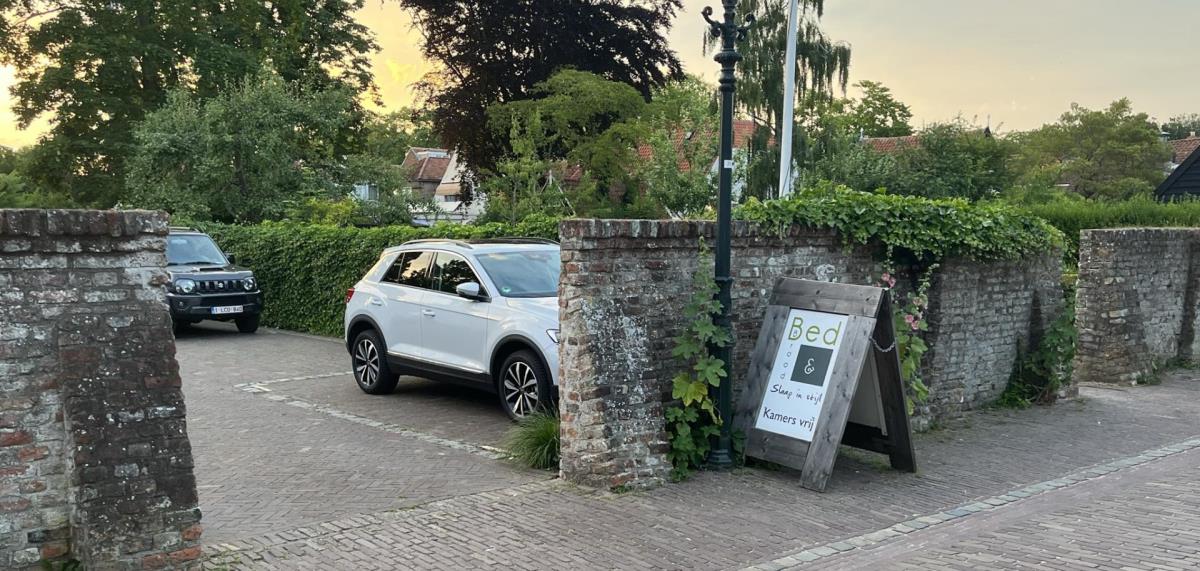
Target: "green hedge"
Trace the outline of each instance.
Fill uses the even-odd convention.
[[[532,217],[518,224],[490,224],[471,226],[443,224],[428,229],[396,226],[364,229],[282,222],[246,225],[202,224],[202,228],[210,234],[224,250],[236,254],[239,263],[253,268],[267,299],[262,321],[266,325],[290,330],[341,337],[345,293],[378,259],[383,250],[410,240],[426,238],[446,238],[463,239],[514,236],[558,238],[558,220],[550,217]]]
[[[1174,203],[1159,203],[1147,198],[1118,202],[1071,202],[1055,203],[1025,207],[1026,211],[1047,221],[1064,233],[1067,241],[1066,257],[1076,261],[1081,230],[1090,229],[1128,227],[1200,227],[1200,200]]]

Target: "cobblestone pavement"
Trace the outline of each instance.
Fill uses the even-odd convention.
[[[550,477],[546,474],[519,470],[468,447],[453,448],[440,441],[357,424],[305,406],[303,401],[280,402],[269,398],[274,392],[253,393],[238,385],[268,381],[268,391],[292,383],[344,385],[359,393],[346,371],[349,367],[344,347],[337,342],[263,330],[252,336],[239,335],[232,327],[206,324],[179,335],[177,347],[188,411],[188,425],[205,527],[205,541],[210,543],[283,530],[355,514],[408,507],[436,499],[505,488]],[[480,423],[478,411],[446,405],[447,397],[426,406],[423,415],[443,414],[449,423],[457,418],[467,426]],[[502,412],[496,410],[492,425],[508,424]],[[341,406],[342,400],[325,402]]]
[[[1111,569],[1176,550],[1175,568],[1192,568],[1185,546],[1200,544],[1200,515],[1195,484],[1200,442],[1200,381],[1181,373],[1156,386],[1117,388],[1082,387],[1082,399],[1048,408],[982,412],[916,439],[919,475],[891,473],[881,457],[846,449],[824,495],[800,489],[793,473],[758,469],[702,474],[685,483],[621,495],[579,488],[493,460],[490,447],[504,422],[495,423],[486,397],[414,381],[396,398],[362,399],[343,374],[344,350],[334,342],[281,334],[240,337],[222,332],[182,339],[180,346],[205,517],[210,569],[450,569],[492,567],[507,569],[776,569],[807,565],[828,568],[1004,568],[1059,569],[1091,549],[1110,558],[1079,560]],[[268,355],[295,355],[290,364],[262,361]],[[903,529],[894,526],[922,518],[936,520]],[[241,359],[243,369],[223,365]]]

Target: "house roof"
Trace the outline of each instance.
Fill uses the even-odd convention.
[[[1183,158],[1181,163],[1155,191],[1156,197],[1160,200],[1170,200],[1188,197],[1200,196],[1200,144],[1192,147],[1190,154]]]
[[[886,153],[894,153],[904,149],[918,147],[920,144],[920,139],[918,135],[907,135],[909,136],[885,137],[868,137],[863,139],[863,142],[877,152]]]
[[[1200,136],[1196,136],[1193,132],[1189,137],[1183,139],[1168,141],[1168,143],[1172,149],[1173,153],[1172,158],[1172,163],[1177,164],[1181,164],[1200,147]]]
[[[409,181],[432,182],[441,182],[451,161],[450,152],[444,149],[414,147],[409,149],[402,164],[402,168],[410,173]]]

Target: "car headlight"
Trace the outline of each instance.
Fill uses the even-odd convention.
[[[242,280],[243,288],[247,291],[255,291],[257,288],[257,280],[253,277],[248,277]]]
[[[180,293],[189,294],[196,292],[196,282],[190,279],[180,279],[175,281],[174,285],[176,290]]]
[[[550,329],[546,331],[547,335],[551,338],[554,343],[559,343],[559,329]]]

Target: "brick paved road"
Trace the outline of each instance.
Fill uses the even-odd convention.
[[[917,437],[920,475],[892,474],[874,455],[844,452],[826,495],[798,489],[794,474],[757,470],[702,475],[684,484],[643,493],[620,495],[584,490],[491,459],[488,449],[507,425],[488,397],[412,380],[396,395],[380,399],[361,395],[345,374],[345,352],[336,342],[272,333],[243,338],[219,328],[183,338],[179,344],[213,568],[360,569],[495,567],[521,569],[697,568],[702,569],[781,568],[802,563],[797,555],[874,537],[866,548],[810,563],[835,569],[877,554],[887,556],[869,568],[1007,568],[1027,559],[1084,556],[1086,546],[1123,564],[1183,546],[1200,535],[1194,479],[1196,451],[1098,473],[1061,489],[1051,484],[1038,495],[924,530],[930,547],[907,551],[888,529],[902,522],[967,506],[1117,459],[1138,458],[1145,451],[1190,440],[1200,433],[1200,382],[1181,374],[1156,387],[1083,389],[1084,399],[1050,408],[979,413],[952,427]],[[1076,520],[1101,522],[1089,527],[1067,524]],[[1161,540],[1169,526],[1176,538]],[[1115,522],[1127,513],[1132,525]]]
[[[514,486],[551,476],[520,470],[477,454],[346,421],[322,412],[274,401],[238,388],[239,384],[316,376],[313,380],[270,384],[270,390],[295,382],[306,386],[335,385],[352,389],[331,396],[327,404],[342,405],[360,396],[345,371],[349,368],[345,351],[338,342],[265,331],[242,337],[231,328],[217,324],[198,327],[181,335],[177,343],[188,413],[189,435],[192,443],[207,542],[213,543],[293,528],[351,515],[402,508],[437,499]],[[425,417],[442,415],[447,423],[475,427],[489,417],[468,406],[448,406],[447,389],[439,390],[420,411]],[[502,412],[492,411],[492,426],[508,426]],[[450,438],[468,436],[447,430],[441,435]],[[398,405],[402,398],[382,399]],[[420,422],[407,425],[420,429]],[[471,394],[463,402],[474,402]]]

